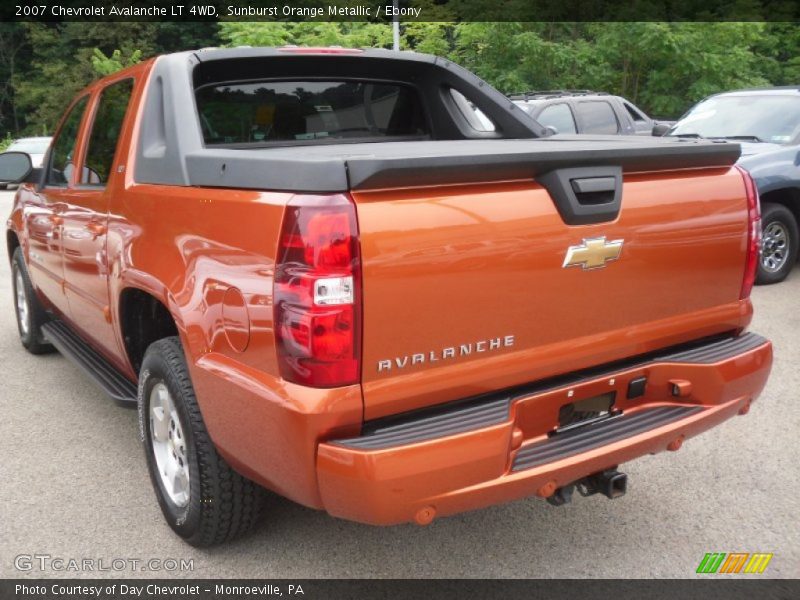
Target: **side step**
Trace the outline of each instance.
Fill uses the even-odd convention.
[[[65,324],[57,319],[44,324],[42,328],[50,342],[58,349],[60,353],[78,366],[116,402],[122,406],[135,408],[137,401],[137,386],[126,378],[102,356],[94,350]]]

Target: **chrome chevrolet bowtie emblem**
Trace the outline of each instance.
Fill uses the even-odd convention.
[[[604,268],[607,262],[618,259],[621,253],[623,243],[622,239],[607,241],[604,235],[603,237],[584,239],[582,244],[570,246],[567,251],[562,267],[581,266],[584,270]]]

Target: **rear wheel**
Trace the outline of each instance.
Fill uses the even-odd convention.
[[[49,316],[42,306],[33,288],[28,275],[21,248],[18,247],[14,252],[12,258],[12,278],[15,312],[21,344],[32,354],[41,354],[54,351],[54,347],[47,342],[41,327],[49,320]]]
[[[761,284],[770,284],[779,282],[785,279],[796,263],[800,241],[800,234],[798,234],[798,225],[791,211],[782,204],[764,203],[762,213],[762,247],[756,283]]]
[[[151,344],[146,352],[141,369],[138,394],[141,435],[151,478],[161,509],[171,528],[188,543],[198,547],[214,545],[231,539],[250,529],[257,521],[261,512],[265,494],[262,488],[235,472],[219,454],[209,436],[197,403],[180,343],[177,337],[168,337]]]

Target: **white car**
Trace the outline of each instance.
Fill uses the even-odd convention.
[[[14,151],[19,152],[24,152],[30,155],[33,167],[37,168],[42,167],[43,159],[53,137],[27,137],[15,140],[6,150],[8,152]]]

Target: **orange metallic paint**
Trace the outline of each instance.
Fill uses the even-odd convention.
[[[690,436],[731,415],[758,393],[769,369],[769,348],[714,366],[656,365],[645,368],[652,383],[642,404],[674,401],[667,397],[666,382],[675,376],[693,381],[692,397],[710,408],[696,418],[553,465],[521,473],[507,473],[514,452],[552,427],[561,398],[555,393],[518,402],[508,423],[445,439],[379,452],[354,452],[324,442],[332,438],[357,435],[364,420],[528,382],[720,332],[744,329],[751,318],[751,302],[738,300],[744,260],[746,212],[742,177],[734,171],[712,170],[626,175],[622,217],[613,224],[565,227],[544,190],[531,181],[355,193],[364,261],[363,385],[317,390],[287,383],[278,375],[273,327],[272,282],[279,228],[290,193],[140,184],[134,178],[135,148],[152,59],[88,87],[90,102],[77,140],[75,174],[79,173],[99,92],[105,85],[130,76],[135,79],[131,108],[127,114],[111,176],[105,189],[83,193],[73,180],[65,191],[74,210],[73,233],[103,256],[100,263],[89,264],[82,249],[48,275],[31,258],[32,252],[57,262],[64,259],[64,218],[54,211],[53,189],[22,185],[8,225],[20,239],[36,288],[66,321],[134,382],[138,378],[126,351],[120,323],[120,301],[130,289],[144,291],[159,300],[175,319],[205,422],[219,451],[244,475],[302,504],[366,522],[428,521],[433,517],[530,494],[552,480],[564,482],[665,446],[679,434]],[[475,359],[426,365],[380,377],[374,366],[381,359],[509,334],[516,335],[516,346]],[[620,259],[604,270],[559,269],[566,247],[598,234],[627,240]],[[581,394],[610,387],[607,381],[581,383]],[[79,272],[92,281],[89,288],[66,282]],[[705,263],[695,265],[694,250],[702,245]]]
[[[734,169],[625,175],[621,214],[615,222],[580,226],[565,225],[545,189],[532,182],[394,190],[353,194],[357,203],[362,247],[364,294],[363,382],[366,418],[374,418],[536,380],[746,326],[753,311],[748,301],[739,302],[747,236],[747,207],[740,173]],[[379,372],[379,361],[508,335],[516,336],[513,348]],[[587,238],[604,236],[609,240],[624,239],[621,257],[600,270],[561,269],[567,248]]]
[[[760,393],[766,381],[772,363],[772,347],[768,342],[757,348],[714,365],[690,365],[675,363],[660,363],[622,371],[593,380],[516,400],[507,422],[469,432],[393,448],[372,451],[358,450],[331,443],[320,444],[317,463],[322,500],[327,511],[334,516],[376,525],[387,525],[418,520],[419,510],[434,511],[439,517],[534,495],[549,496],[557,488],[599,471],[611,468],[643,455],[680,447],[680,443],[732,417]],[[585,452],[526,470],[511,471],[515,454],[514,429],[522,429],[525,439],[523,445],[544,439],[548,430],[557,425],[558,408],[565,403],[610,390],[617,389],[617,406],[630,415],[638,410],[671,404],[702,405],[704,411],[661,427]],[[693,395],[680,403],[669,396],[668,380],[678,376],[694,382]],[[628,381],[644,375],[649,378],[645,397],[627,401],[624,394]]]

